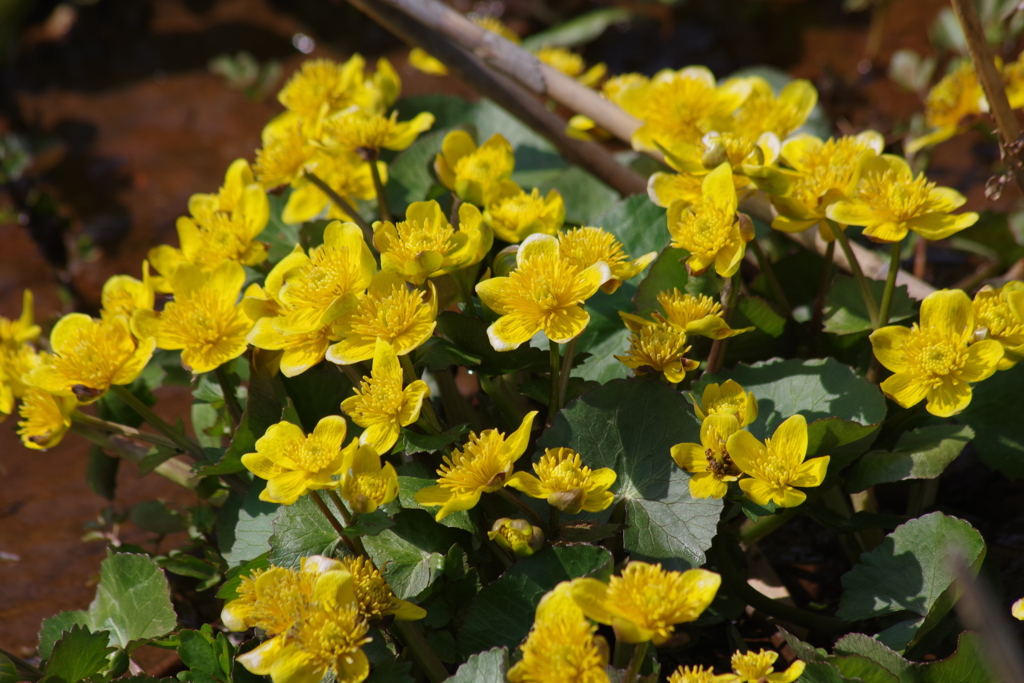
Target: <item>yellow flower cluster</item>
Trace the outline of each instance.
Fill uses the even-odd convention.
[[[315,555],[301,558],[299,570],[274,566],[243,577],[237,591],[238,598],[227,603],[222,612],[222,621],[229,630],[242,631],[256,627],[269,637],[260,646],[237,657],[238,661],[255,675],[269,675],[274,683],[314,683],[329,673],[344,683],[359,683],[369,676],[369,662],[361,647],[369,642],[369,622],[388,616],[401,620],[417,620],[427,615],[422,608],[395,597],[378,570],[364,557],[341,560]]]
[[[691,667],[681,666],[669,676],[668,683],[758,683],[765,681],[772,683],[791,683],[801,676],[807,665],[801,660],[796,660],[783,672],[774,672],[774,665],[779,653],[762,649],[757,652],[735,652],[731,659],[732,673],[715,675],[712,667],[706,668],[699,666]]]
[[[830,456],[823,456],[807,460],[808,434],[805,417],[798,415],[792,416],[779,425],[772,437],[762,442],[743,429],[757,418],[757,403],[753,396],[732,379],[720,384],[707,384],[699,404],[695,403],[695,412],[702,421],[700,433],[701,444],[683,443],[672,446],[671,455],[676,464],[692,474],[688,485],[691,495],[696,498],[721,498],[728,492],[728,482],[737,481],[745,494],[758,505],[766,505],[770,502],[782,507],[794,507],[804,502],[807,494],[797,489],[819,486],[824,480]]]

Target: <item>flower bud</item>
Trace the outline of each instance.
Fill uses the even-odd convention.
[[[713,169],[728,161],[727,151],[724,144],[717,137],[706,141],[706,148],[701,160],[702,165],[708,169]]]
[[[500,547],[510,551],[518,557],[528,557],[543,548],[545,540],[543,531],[539,528],[522,519],[500,518],[494,522],[492,529],[488,534],[489,539],[496,542]]]
[[[738,218],[740,231],[742,239],[746,242],[752,241],[755,237],[755,228],[752,220],[749,215],[741,212],[737,214]]]
[[[550,494],[547,498],[547,502],[552,506],[567,514],[575,514],[581,511],[586,497],[586,491],[582,488],[577,487],[566,491],[558,491]]]
[[[516,256],[520,245],[512,245],[500,251],[496,254],[493,264],[494,277],[506,277],[516,266]]]

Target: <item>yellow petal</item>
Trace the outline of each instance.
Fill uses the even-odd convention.
[[[844,225],[854,225],[863,226],[878,222],[875,217],[875,213],[869,205],[855,200],[840,200],[829,205],[826,211],[827,217]]]
[[[744,472],[753,472],[757,467],[757,460],[766,456],[766,448],[763,444],[747,431],[738,431],[728,438],[727,445],[727,450],[734,463]]]
[[[885,395],[904,408],[909,408],[923,400],[929,391],[928,386],[920,381],[916,376],[909,373],[898,372],[881,383],[880,387]]]
[[[65,355],[74,350],[80,337],[89,333],[86,331],[99,324],[89,316],[81,313],[71,313],[62,317],[53,328],[50,334],[50,346],[57,355]]]
[[[276,661],[269,672],[273,683],[319,683],[326,671],[327,667],[321,660],[310,653],[300,649],[293,645],[283,649],[281,654]]]
[[[928,390],[926,408],[929,413],[944,418],[951,417],[959,413],[968,406],[972,397],[972,389],[966,381],[955,381],[946,376],[939,385]]]
[[[522,344],[529,341],[541,328],[541,323],[533,318],[529,319],[513,314],[501,316],[494,324],[487,327],[487,334],[493,348],[498,351],[507,351],[516,349]]]
[[[559,253],[559,244],[557,239],[550,235],[536,233],[526,238],[521,244],[516,256],[517,265],[522,265],[525,261],[539,256],[546,255],[557,256]]]
[[[738,203],[735,187],[732,176],[732,169],[728,162],[723,162],[704,178],[702,185],[702,198],[724,209],[726,213],[734,213]]]
[[[289,505],[294,503],[299,497],[307,492],[311,475],[303,471],[292,471],[283,473],[269,480],[266,487],[260,496],[261,500]]]
[[[573,599],[588,618],[603,624],[611,624],[615,616],[608,608],[608,585],[594,578],[579,578],[572,581],[570,590]]]
[[[703,472],[707,470],[707,457],[705,453],[706,449],[704,446],[694,443],[682,443],[671,447],[670,454],[676,464],[681,468],[690,472]],[[691,478],[691,489],[693,480]]]
[[[935,241],[947,238],[960,231],[975,224],[979,218],[979,214],[972,212],[954,215],[935,213],[927,214],[911,219],[906,223],[907,227],[926,239]]]
[[[566,343],[583,332],[590,320],[589,314],[580,306],[573,306],[559,310],[556,315],[549,316],[547,323],[544,327],[544,331],[550,340],[559,343]],[[524,342],[534,335],[531,334]],[[513,316],[505,316],[506,319]]]
[[[806,420],[802,415],[794,415],[784,421],[776,430],[771,441],[772,449],[778,455],[784,457],[793,465],[803,462],[808,446],[808,436]]]
[[[418,47],[411,50],[408,57],[409,64],[418,70],[431,75],[445,75],[449,72],[443,63],[430,55],[425,51]]]
[[[708,498],[719,499],[723,497],[728,491],[728,487],[727,483],[719,479],[709,472],[697,472],[689,479],[689,489],[691,497],[699,499],[704,499]]]
[[[993,374],[1004,354],[1004,349],[998,341],[990,339],[975,343],[970,346],[967,353],[967,360],[960,374],[962,379],[969,382],[978,382],[988,378]]]
[[[340,451],[346,436],[347,430],[347,424],[343,417],[335,415],[331,415],[323,418],[319,421],[309,439],[315,440],[324,451],[329,453],[331,452]]]
[[[813,487],[818,486],[823,482],[827,472],[827,467],[830,461],[830,456],[824,456],[813,458],[801,464],[796,475],[791,482],[792,486],[807,487]]]
[[[891,371],[898,373],[906,371],[909,367],[903,356],[904,346],[912,336],[911,329],[900,326],[886,326],[875,331],[869,336],[875,356],[882,365]]]
[[[935,328],[948,333],[962,335],[970,334],[973,330],[973,306],[966,293],[961,290],[940,290],[927,296],[921,305],[920,318],[922,328]]]
[[[395,598],[392,604],[392,609],[388,612],[393,615],[396,620],[406,621],[419,620],[427,617],[427,611],[419,606],[403,600]]]
[[[506,485],[520,491],[533,498],[542,499],[546,498],[549,492],[537,477],[527,472],[516,472],[506,481]]]
[[[273,666],[280,657],[286,641],[285,636],[278,636],[266,641],[254,649],[240,655],[235,659],[240,663],[250,672],[257,675],[269,675]]]
[[[525,451],[529,441],[533,422],[539,411],[531,411],[525,415],[519,428],[507,437],[501,449],[501,460],[503,465],[508,465],[516,461]]]
[[[278,464],[263,454],[257,453],[248,453],[241,456],[241,462],[247,469],[258,477],[268,480],[285,472],[286,470]]]

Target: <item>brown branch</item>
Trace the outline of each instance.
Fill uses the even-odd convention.
[[[420,47],[442,62],[457,76],[518,118],[553,144],[568,161],[587,170],[624,195],[642,194],[646,192],[646,182],[643,177],[616,161],[614,157],[600,145],[571,138],[565,134],[565,122],[527,90],[505,75],[494,71],[478,57],[460,46],[436,26],[448,26],[450,22],[459,23],[447,13],[461,17],[434,0],[349,0],[353,5],[408,44]],[[487,45],[496,45],[495,51],[507,50],[498,42],[501,38],[486,38]],[[536,61],[530,54],[505,41],[516,55],[525,55]],[[516,71],[522,79],[531,79],[524,68]],[[425,23],[421,15],[428,17],[432,23]],[[419,15],[407,14],[415,8]],[[463,19],[476,29],[483,30]]]
[[[1024,164],[1020,156],[1022,134],[1020,126],[1007,98],[1001,74],[997,68],[980,20],[974,0],[951,0],[952,7],[964,32],[971,58],[986,95],[990,111],[993,117],[1001,139],[1001,148],[1005,165],[1013,174],[1019,189],[1024,195]]]

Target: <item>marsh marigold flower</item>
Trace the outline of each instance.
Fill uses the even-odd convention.
[[[22,419],[18,424],[18,432],[23,444],[29,449],[43,450],[56,446],[61,440],[71,426],[71,415],[77,406],[77,400],[73,397],[56,396],[40,389],[30,388],[25,394],[18,411]]]
[[[0,344],[0,422],[13,412],[15,399],[23,398],[32,387],[26,383],[26,377],[36,367],[49,361],[50,355],[43,352],[37,352],[31,344],[23,344],[15,349],[9,348]]]
[[[921,173],[915,178],[906,160],[893,155],[882,155],[875,157],[862,158],[858,171],[859,180],[854,195],[831,204],[826,211],[827,216],[838,223],[865,226],[864,235],[873,241],[889,243],[901,241],[911,229],[927,240],[944,239],[974,224],[978,219],[978,214],[971,212],[955,215],[949,213],[967,201],[960,193],[950,188],[937,187]]]
[[[738,683],[738,677],[733,673],[715,675],[713,667],[694,666],[692,667],[686,666],[680,666],[668,677],[668,683]]]
[[[366,63],[363,57],[357,54],[342,64],[326,59],[306,60],[278,94],[278,100],[288,109],[298,115],[314,121],[336,112],[355,106],[374,112],[382,112],[391,106],[399,94],[401,86],[400,79],[390,63],[385,59],[378,60],[376,73],[369,78],[365,73]]]
[[[721,498],[728,492],[728,482],[737,481],[742,473],[730,456],[727,446],[728,438],[740,430],[740,424],[732,414],[717,414],[708,416],[702,423],[700,431],[701,444],[689,443],[677,444],[671,448],[671,456],[678,466],[692,474],[689,481],[690,494],[694,498]]]
[[[699,404],[691,394],[690,399],[694,403],[695,415],[702,421],[715,414],[731,414],[739,421],[740,427],[745,427],[757,419],[758,411],[758,403],[752,392],[747,392],[736,382],[730,379],[721,384],[713,383],[706,385]]]
[[[359,513],[372,513],[379,507],[392,501],[398,496],[399,486],[397,474],[391,463],[383,462],[378,452],[368,445],[357,446],[354,441],[345,451],[346,460],[342,467],[342,476],[338,487],[341,495],[353,510]]]
[[[688,334],[695,334],[714,339],[721,339],[737,335],[755,329],[751,327],[733,330],[724,319],[721,304],[710,297],[703,295],[682,294],[676,287],[670,291],[660,291],[656,298],[664,313],[668,323],[683,330]]]
[[[132,319],[132,330],[141,339],[152,338],[160,349],[181,350],[182,364],[195,374],[211,371],[245,352],[252,324],[238,300],[246,276],[243,268],[236,262],[224,261],[219,267],[207,274],[189,263],[177,268],[170,279],[175,298],[158,314],[150,310],[136,309]]]
[[[370,163],[375,164],[382,183],[386,184],[388,179],[387,165],[384,161],[366,162],[355,151],[348,149],[337,149],[330,152],[319,152],[310,159],[303,169],[313,173],[337,194],[341,196],[349,206],[357,206],[359,200],[366,201],[377,197]],[[281,220],[291,225],[314,219],[327,209],[327,218],[350,222],[354,218],[341,206],[333,201],[319,186],[315,184],[303,173],[291,180],[292,190],[282,212]]]
[[[26,289],[23,293],[21,314],[17,320],[11,320],[0,316],[0,347],[11,349],[16,349],[28,342],[33,342],[40,336],[41,328],[34,323],[34,300],[31,291]]]
[[[459,228],[453,228],[435,200],[411,203],[406,212],[406,220],[397,223],[376,221],[373,225],[374,234],[373,239],[374,245],[380,253],[382,270],[398,274],[411,283],[418,285],[430,278],[449,273],[477,263],[490,248],[493,238],[490,228],[484,224],[479,210],[471,204],[463,204],[459,209]]]
[[[591,317],[582,307],[584,301],[594,295],[611,274],[608,264],[601,262],[582,268],[570,262],[561,255],[558,239],[547,235],[536,234],[527,238],[516,253],[516,268],[506,277],[495,277],[476,284],[476,291],[486,305],[501,316],[487,331],[492,346],[499,351],[511,350],[530,340],[536,333],[543,330],[550,340],[560,343],[568,342],[584,330]]]
[[[422,112],[409,121],[401,122],[397,121],[398,111],[394,112],[388,117],[358,109],[349,109],[327,120],[324,129],[325,144],[329,149],[338,146],[358,151],[371,149],[373,158],[380,149],[400,151],[409,147],[421,133],[429,129],[434,124],[435,116],[428,112]]]
[[[970,383],[984,380],[995,372],[1003,355],[1003,348],[999,341],[992,339],[971,343],[975,330],[975,317],[970,299],[962,290],[941,290],[927,296],[921,306],[920,323],[910,328],[899,326],[887,326],[873,332],[870,337],[875,357],[894,374],[881,384],[882,393],[906,409],[927,398],[927,412],[940,417],[951,417],[966,408],[972,397]]]
[[[560,253],[562,257],[582,270],[600,262],[607,264],[612,276],[600,286],[603,293],[614,293],[624,281],[630,280],[641,272],[657,258],[658,252],[651,252],[631,261],[629,257],[624,251],[622,245],[615,236],[601,228],[593,227],[580,227],[561,232],[558,236]]]
[[[354,396],[345,399],[340,407],[355,423],[364,428],[359,440],[360,445],[369,445],[378,453],[386,453],[397,441],[402,427],[407,426],[418,420],[423,401],[430,393],[426,383],[417,379],[403,389],[403,370],[395,351],[387,341],[377,338],[373,360],[371,377],[364,377]]]
[[[259,628],[271,637],[289,632],[312,601],[316,579],[326,567],[336,566],[333,560],[326,562],[323,556],[301,557],[299,570],[273,566],[265,570],[261,569],[254,570],[249,576],[242,576],[237,591],[237,598],[225,604],[221,613],[222,622],[230,631],[242,631],[252,628]]]
[[[721,582],[721,577],[716,573],[701,569],[691,569],[684,572],[662,570],[661,565],[634,561],[629,563],[619,576],[612,576],[608,584],[592,578],[580,578],[572,582],[572,597],[587,617],[603,624],[611,625],[617,638],[632,644],[651,641],[657,646],[668,640],[677,624],[693,621],[711,604]]]
[[[880,154],[885,140],[876,131],[866,131],[857,135],[824,141],[808,134],[796,135],[783,144],[781,157],[795,172],[777,171],[770,175],[779,186],[766,188],[779,215],[773,219],[772,228],[785,232],[801,232],[817,224],[822,240],[829,241],[835,239],[831,229],[825,222],[827,209],[831,203],[853,195],[858,180],[857,171],[862,158]]]
[[[422,72],[433,75],[445,75],[449,72],[444,64],[420,48],[413,48],[410,52],[408,58],[409,64]],[[495,33],[515,44],[521,44],[521,38],[509,27],[495,17],[488,15],[470,17],[473,22],[485,30]]]
[[[517,557],[529,557],[544,547],[545,539],[543,531],[539,528],[522,519],[498,518],[494,523],[491,530],[487,532],[488,538],[502,548],[511,552]]]
[[[546,499],[549,504],[568,514],[575,514],[581,511],[594,512],[606,509],[614,500],[614,495],[607,490],[614,484],[617,475],[610,467],[593,470],[582,464],[580,454],[568,448],[548,449],[532,467],[537,476],[524,472],[515,472],[505,484],[519,490],[533,498]]]
[[[483,206],[488,193],[503,180],[508,180],[513,172],[515,161],[511,144],[501,135],[496,133],[479,147],[470,135],[464,131],[456,130],[447,134],[442,143],[442,151],[435,159],[435,170],[441,183],[464,201],[479,206]]]
[[[668,211],[668,225],[672,238],[672,247],[686,249],[690,254],[686,264],[691,273],[695,275],[703,272],[712,265],[721,277],[731,277],[738,269],[745,251],[745,245],[755,236],[741,227],[737,214],[738,198],[732,179],[732,172],[728,163],[723,163],[703,179],[702,186],[702,199],[698,202],[688,205],[680,199],[672,203]]]
[[[555,189],[550,190],[546,197],[541,197],[537,187],[528,194],[512,180],[502,180],[487,196],[483,219],[498,238],[512,244],[518,243],[530,235],[538,233],[556,236],[564,221],[565,207],[561,194]]]
[[[397,274],[382,272],[374,276],[367,293],[353,310],[338,320],[333,329],[340,341],[330,347],[327,353],[327,360],[340,365],[348,365],[373,358],[378,340],[388,341],[398,356],[406,355],[424,343],[432,334],[436,326],[437,294],[431,282],[423,289],[411,289]]]
[[[1011,607],[1011,615],[1015,618],[1019,620],[1024,621],[1024,597],[1014,602]]]
[[[597,627],[588,621],[573,599],[571,582],[561,582],[554,589],[543,596],[538,605],[533,626],[521,648],[523,656],[508,672],[508,679],[513,683],[609,683],[606,668],[608,661],[608,646],[603,637],[597,635]]]
[[[504,487],[512,474],[515,461],[524,453],[529,441],[530,433],[537,411],[531,411],[524,418],[520,427],[506,438],[504,434],[495,429],[484,430],[481,434],[471,433],[468,441],[462,448],[454,450],[450,456],[444,456],[444,462],[438,470],[437,484],[420,490],[415,495],[416,502],[424,506],[441,508],[435,516],[438,521],[455,511],[472,509],[478,502],[482,494],[496,491]]]
[[[595,87],[607,72],[607,65],[602,62],[594,65],[588,69],[582,56],[564,47],[549,46],[538,49],[534,53],[538,60],[550,66],[560,72],[576,80],[587,87]]]
[[[906,151],[911,154],[924,148],[947,140],[964,131],[969,127],[971,118],[978,116],[987,109],[987,102],[976,72],[970,59],[965,59],[931,88],[925,101],[925,121],[931,132],[909,141],[906,146]]]
[[[737,431],[728,437],[726,449],[732,460],[749,478],[740,479],[740,486],[750,499],[762,506],[772,502],[781,507],[794,507],[804,502],[806,494],[794,487],[818,487],[825,478],[830,456],[822,456],[805,461],[808,444],[806,419],[801,415],[795,415],[784,421],[776,430],[772,437],[762,443],[747,431]]]
[[[787,83],[776,96],[772,87],[765,79],[755,76],[747,79],[751,86],[751,93],[735,114],[735,130],[749,136],[756,137],[765,132],[773,133],[779,140],[783,140],[802,127],[818,102],[818,94],[813,84],[805,79],[795,79]]]
[[[426,610],[414,604],[396,597],[381,573],[368,558],[360,556],[352,556],[344,559],[343,563],[352,575],[354,592],[361,613],[368,621],[375,621],[391,616],[400,621],[420,620],[427,615]]]
[[[650,322],[639,317],[620,312],[620,316],[631,333],[630,348],[624,356],[614,357],[639,375],[653,371],[664,374],[666,380],[674,384],[681,382],[687,371],[696,370],[700,363],[684,357],[690,348],[684,331],[661,320]]]
[[[35,366],[24,379],[25,383],[60,396],[74,396],[82,403],[90,403],[98,399],[113,385],[126,385],[134,381],[143,370],[152,355],[155,344],[154,339],[140,339],[137,343],[126,321],[122,316],[109,321],[95,320],[84,314],[72,313],[60,319],[50,334],[50,344],[54,353],[47,363]]]
[[[337,484],[334,477],[343,473],[347,460],[351,461],[351,451],[358,447],[355,441],[346,449],[342,449],[347,430],[345,419],[339,416],[327,416],[319,421],[312,434],[307,437],[299,426],[289,422],[281,422],[271,426],[261,438],[256,441],[256,452],[243,455],[241,459],[244,466],[255,475],[268,481],[266,487],[260,495],[260,500],[289,505],[311,490],[334,488]]]
[[[1024,282],[1012,281],[995,290],[987,284],[977,292],[973,300],[973,309],[975,317],[975,339],[994,339],[1003,345],[1004,355],[997,368],[1003,370],[1008,369],[1024,358]]]
[[[761,681],[767,681],[771,683],[791,683],[801,676],[806,666],[802,660],[796,660],[783,672],[774,672],[774,664],[778,657],[778,652],[762,650],[758,652],[736,652],[732,655],[731,664],[737,683],[757,683]]]
[[[143,275],[142,281],[127,275],[115,275],[111,277],[104,283],[101,293],[101,317],[105,320],[118,316],[123,316],[130,321],[136,309],[150,310],[154,307],[155,293],[153,284],[149,271],[149,262],[144,260],[142,265]]]

